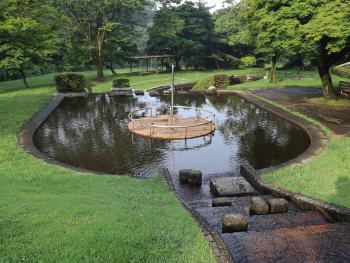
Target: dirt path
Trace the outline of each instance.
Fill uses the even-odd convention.
[[[277,88],[253,90],[252,93],[267,99],[286,106],[294,110],[302,113],[323,123],[334,132],[337,136],[350,136],[350,106],[341,106],[337,107],[324,105],[311,104],[306,101],[309,99],[322,97],[322,90],[317,88],[295,87]]]

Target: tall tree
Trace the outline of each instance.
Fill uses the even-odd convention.
[[[184,26],[184,21],[179,17],[175,11],[175,7],[170,7],[166,6],[161,8],[155,15],[153,19],[153,22],[148,31],[149,35],[149,39],[147,43],[147,52],[151,54],[164,55],[174,55],[176,63],[177,68],[179,67],[179,63],[181,58],[180,51],[182,40],[180,35],[183,30]]]
[[[91,48],[91,55],[96,66],[97,72],[96,80],[101,81],[105,80],[103,71],[105,63],[104,58],[106,44],[106,40],[119,31],[123,33],[125,28],[123,25],[127,24],[130,26],[135,24],[133,17],[136,11],[143,10],[146,6],[150,4],[150,0],[78,0],[59,0],[55,2],[59,7],[67,16],[71,18],[72,28],[80,33],[83,38],[83,41]]]
[[[276,82],[277,63],[282,56],[287,57],[296,54],[302,45],[301,37],[298,30],[299,22],[291,18],[291,13],[288,9],[284,8],[289,5],[291,1],[280,1],[258,0],[248,0],[247,3],[248,11],[251,23],[250,30],[256,34],[256,41],[258,52],[265,54],[266,57],[270,58],[271,64],[270,82]]]
[[[312,58],[317,66],[322,83],[323,92],[325,97],[334,97],[334,92],[332,80],[330,73],[330,68],[335,64],[345,58],[350,52],[350,0],[329,0],[317,1],[307,0],[303,1],[299,0],[294,0],[291,4],[290,8],[293,12],[294,17],[300,24],[300,30],[304,42],[308,44],[312,49]]]
[[[153,23],[149,30],[148,52],[160,54],[170,54],[175,55],[176,64],[178,68],[180,61],[186,66],[194,67],[198,68],[204,66],[208,66],[208,62],[214,58],[215,39],[214,25],[213,20],[208,8],[201,2],[195,3],[187,1],[182,4],[175,6],[166,6],[161,8],[156,14],[153,20]]]
[[[43,1],[35,0],[31,1],[21,0],[8,0],[0,2],[0,67],[8,72],[18,72],[21,76],[26,87],[29,87],[26,78],[26,70],[34,70],[39,68],[51,60],[52,56],[56,53],[58,41],[57,26],[54,9],[49,5],[48,1]]]

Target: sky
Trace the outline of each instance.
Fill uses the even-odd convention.
[[[218,9],[222,8],[224,1],[225,0],[205,0],[203,1],[208,3],[208,6],[214,6],[214,8],[210,11],[214,11]],[[197,2],[194,0],[193,0],[193,2]]]

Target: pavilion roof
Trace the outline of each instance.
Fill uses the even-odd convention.
[[[143,56],[132,56],[128,58],[133,59],[145,59],[160,58],[167,58],[176,57],[173,55],[145,55]]]

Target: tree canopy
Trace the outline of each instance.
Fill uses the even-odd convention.
[[[57,26],[54,10],[47,1],[38,1],[12,0],[10,1],[1,1],[0,6],[0,68],[7,70],[10,74],[19,73],[23,79],[26,87],[28,87],[25,74],[25,70],[29,69],[33,71],[38,69],[44,64],[50,61],[57,50],[57,46],[59,41],[57,31]]]

